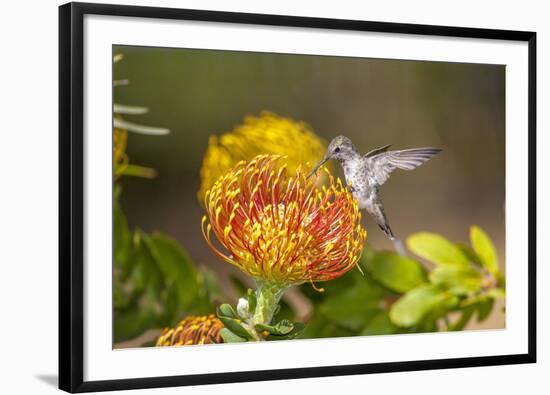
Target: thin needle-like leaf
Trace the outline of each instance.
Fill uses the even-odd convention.
[[[114,127],[119,128],[138,133],[142,134],[151,135],[166,135],[170,133],[170,130],[165,128],[154,127],[141,125],[126,121],[122,119],[118,118],[114,118]]]
[[[113,81],[113,85],[114,87],[130,85],[129,84],[130,81],[127,79],[122,79],[120,80],[115,80]]]
[[[119,114],[124,114],[137,115],[144,114],[148,112],[148,108],[139,106],[132,106],[128,105],[118,104],[114,103],[113,109],[114,113]]]

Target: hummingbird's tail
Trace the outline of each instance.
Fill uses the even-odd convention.
[[[372,207],[371,213],[375,218],[379,227],[384,233],[392,242],[394,246],[396,253],[402,256],[406,256],[406,251],[400,239],[396,238],[390,226],[386,215],[384,211],[382,203],[379,201]]]
[[[379,228],[384,232],[389,239],[393,241],[395,238],[394,234],[388,223],[386,218],[384,216],[384,220],[386,220],[382,223],[378,223]]]
[[[377,198],[375,202],[372,206],[366,208],[368,213],[372,215],[376,221],[379,227],[386,235],[392,242],[395,238],[394,234],[390,226],[386,215],[381,201]]]
[[[376,195],[374,201],[367,202],[371,204],[362,204],[361,206],[365,208],[367,212],[377,223],[379,227],[384,233],[392,242],[394,246],[395,250],[399,255],[406,256],[406,252],[404,248],[403,243],[397,238],[395,236],[390,226],[381,201]]]

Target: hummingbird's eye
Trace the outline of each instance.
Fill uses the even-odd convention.
[[[340,147],[336,147],[333,152],[336,153],[340,152]]]

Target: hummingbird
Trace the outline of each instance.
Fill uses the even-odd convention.
[[[326,162],[331,159],[337,160],[343,168],[347,185],[358,203],[360,209],[364,209],[376,220],[378,225],[390,240],[394,241],[395,237],[387,219],[379,193],[379,189],[388,179],[395,169],[412,170],[426,162],[442,150],[430,147],[388,151],[391,145],[387,145],[370,151],[364,156],[357,150],[350,139],[344,136],[338,136],[331,141],[324,157],[313,169],[308,176],[312,175]]]

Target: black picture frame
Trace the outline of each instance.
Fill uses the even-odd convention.
[[[391,372],[529,363],[536,363],[536,69],[536,33],[532,32],[362,21],[181,9],[82,3],[69,3],[59,7],[59,388],[69,392],[82,392],[256,381]],[[83,268],[84,202],[83,187],[84,179],[83,156],[84,145],[83,126],[83,18],[87,14],[197,21],[223,22],[291,27],[300,27],[437,36],[519,41],[528,43],[528,225],[529,232],[528,243],[528,352],[523,354],[366,364],[241,372],[154,377],[100,381],[84,381],[83,374],[83,295],[84,275]]]

